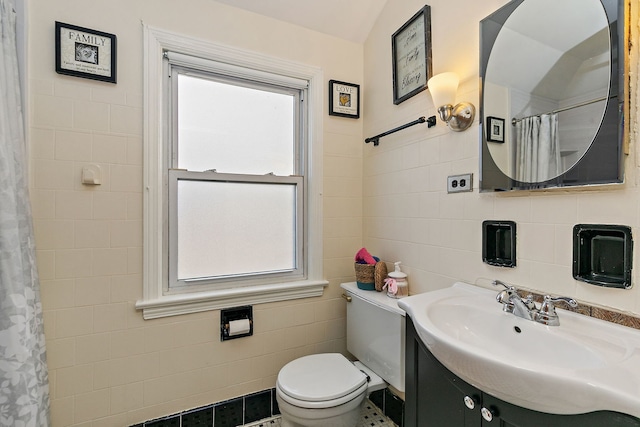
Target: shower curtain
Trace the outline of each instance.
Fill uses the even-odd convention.
[[[16,15],[10,0],[0,0],[0,251],[0,426],[25,427],[49,425],[49,391],[38,274],[36,268],[33,232],[27,181],[25,140],[24,136],[15,31]]]
[[[516,180],[523,182],[543,182],[558,176],[561,171],[561,162],[558,138],[558,113],[526,117],[516,123],[516,145],[515,160]]]

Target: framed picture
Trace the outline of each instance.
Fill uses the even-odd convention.
[[[329,115],[351,118],[358,119],[360,116],[360,86],[356,84],[348,83],[335,80],[329,80]]]
[[[55,21],[55,39],[56,73],[102,81],[116,83],[116,35],[72,25]]]
[[[487,140],[493,142],[504,143],[504,131],[505,119],[495,117],[487,116]]]
[[[426,5],[398,30],[392,36],[393,88],[393,100],[396,105],[426,89],[428,80],[432,75],[431,33],[430,16],[430,6]]]

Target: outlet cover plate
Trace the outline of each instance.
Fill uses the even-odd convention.
[[[473,181],[472,183],[473,176],[472,172],[467,174],[465,174],[450,176],[448,176],[447,181],[447,193],[465,192],[469,192],[473,191]]]

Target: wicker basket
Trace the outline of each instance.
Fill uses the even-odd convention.
[[[359,289],[370,290],[375,290],[375,265],[367,264],[354,263],[355,272],[357,285]]]
[[[384,285],[384,281],[387,277],[388,272],[387,267],[385,262],[381,261],[375,264],[375,275],[374,273],[375,280],[375,290],[381,292]]]

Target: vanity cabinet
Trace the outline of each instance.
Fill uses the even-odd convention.
[[[640,427],[640,419],[631,416],[614,412],[601,411],[576,415],[566,415],[548,414],[523,408],[506,402],[487,394],[465,382],[446,368],[429,352],[420,339],[409,316],[406,316],[406,376],[405,427],[541,427]]]

